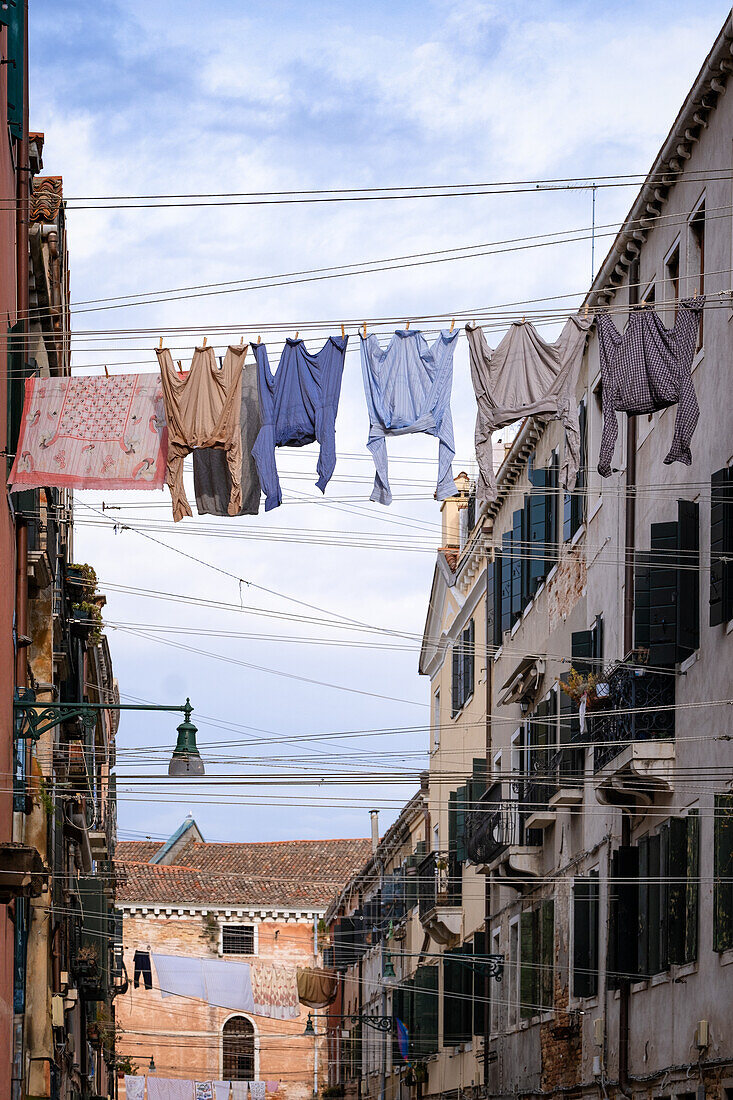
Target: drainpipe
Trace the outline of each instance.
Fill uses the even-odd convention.
[[[492,748],[492,728],[491,717],[493,697],[493,658],[489,650],[489,611],[488,592],[485,601],[485,639],[486,661],[485,698],[485,738],[487,778],[491,770]],[[484,1029],[483,1078],[484,1087],[488,1090],[489,1075],[490,1011],[490,985],[491,979],[487,972],[484,976],[483,988],[484,1006]],[[485,908],[484,931],[486,948],[490,953],[491,893],[490,876],[487,876],[485,882]]]
[[[317,1017],[313,1020],[315,1033],[314,1040],[314,1068],[313,1089],[314,1097],[318,1092],[318,1077],[319,1073],[318,1052],[318,1041],[317,1026],[318,1022]],[[315,911],[313,916],[314,930],[313,948],[314,960],[314,966],[318,967],[318,957],[319,953],[318,944],[318,923],[319,919],[318,915]],[[328,1024],[326,1024],[326,1033],[328,1033]]]

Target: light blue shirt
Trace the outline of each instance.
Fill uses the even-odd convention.
[[[442,331],[431,347],[419,330],[397,330],[386,349],[382,348],[376,336],[372,334],[360,340],[363,378],[370,419],[370,431],[367,445],[374,459],[376,470],[374,486],[370,500],[387,505],[393,501],[389,484],[386,436],[423,432],[437,437],[439,441],[437,500],[443,500],[457,493],[451,467],[455,449],[450,401],[452,385],[454,342],[459,332]]]

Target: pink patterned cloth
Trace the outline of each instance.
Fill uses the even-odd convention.
[[[266,1081],[266,1087],[267,1093],[273,1093],[278,1091],[279,1087],[279,1081]]]
[[[9,481],[11,491],[42,487],[89,489],[161,489],[165,483],[168,437],[160,378],[158,374],[136,375],[122,374],[108,377],[34,377],[26,380],[24,409],[16,455]]]
[[[300,1014],[300,1005],[298,996],[296,972],[290,967],[253,963],[251,967],[251,979],[255,1014],[281,1020],[297,1018]]]

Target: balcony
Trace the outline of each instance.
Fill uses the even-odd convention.
[[[673,775],[675,756],[675,678],[674,673],[653,671],[627,660],[616,665],[608,675],[608,699],[603,709],[589,715],[590,738],[594,743],[593,765],[597,798],[601,803],[613,805],[651,805],[656,796],[670,794],[674,789]]]
[[[503,783],[495,783],[480,800],[479,808],[467,816],[467,845],[469,857],[481,873],[487,874],[493,872],[510,883],[512,879],[517,879],[515,885],[519,888],[528,877],[537,877],[541,872],[541,835],[525,825],[528,817],[526,803],[518,797],[503,799]],[[518,780],[522,795],[538,797],[546,793],[545,786],[529,789]],[[547,781],[537,780],[540,784]]]
[[[460,937],[462,922],[462,868],[452,853],[431,852],[418,866],[418,899],[420,920],[424,928],[437,943],[448,945]]]
[[[565,745],[552,755],[545,767],[539,767],[535,773],[523,783],[522,800],[525,816],[524,823],[527,830],[545,829],[555,824],[558,809],[571,810],[582,804],[584,779],[585,759],[584,748],[571,744]]]

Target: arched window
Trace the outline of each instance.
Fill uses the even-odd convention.
[[[245,1016],[235,1016],[226,1021],[223,1027],[222,1039],[223,1051],[223,1079],[228,1080],[254,1080],[255,1074],[255,1031],[252,1023]]]

